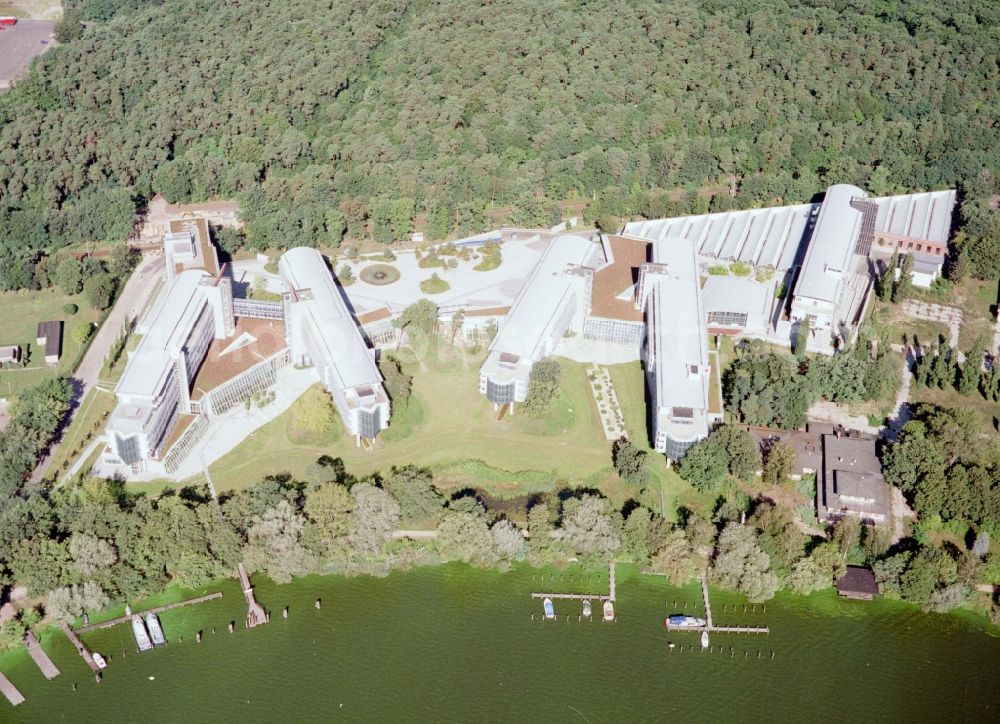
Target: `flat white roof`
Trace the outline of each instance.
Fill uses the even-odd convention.
[[[511,354],[534,361],[550,323],[558,312],[564,300],[571,293],[574,278],[564,273],[568,267],[584,265],[595,248],[594,242],[578,235],[560,235],[551,241],[499,327],[498,333],[490,346],[490,350]]]
[[[205,303],[205,297],[200,281],[211,276],[202,270],[186,270],[175,278],[162,305],[156,311],[155,317],[148,323],[148,332],[142,337],[136,350],[131,356],[121,379],[116,387],[116,394],[120,394],[153,397],[160,387],[162,378],[171,364],[171,350],[183,344]]]
[[[703,307],[706,313],[717,312],[747,312],[753,314],[767,314],[769,298],[772,294],[770,285],[759,282],[749,277],[709,275],[702,288]]]
[[[328,363],[333,367],[344,388],[348,389],[367,384],[382,384],[383,378],[321,255],[317,250],[305,247],[297,247],[286,252],[281,258],[281,265],[287,282],[298,297],[295,307],[303,310],[315,333],[315,341],[322,345]],[[306,290],[309,294],[300,294]]]
[[[648,329],[649,341],[654,347],[656,397],[660,407],[689,407],[696,410],[708,410],[708,362],[707,336],[699,282],[696,247],[691,239],[668,239],[656,240],[652,246],[652,262],[666,266],[666,273],[647,274],[646,282],[649,286],[649,316],[652,322]]]
[[[795,297],[805,297],[836,304],[841,283],[851,272],[851,260],[861,229],[863,215],[862,211],[852,206],[851,201],[855,199],[866,199],[867,193],[854,185],[838,184],[828,188],[822,203],[794,292]]]

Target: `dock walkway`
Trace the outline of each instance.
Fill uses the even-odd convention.
[[[706,625],[698,627],[666,624],[667,629],[673,631],[683,631],[731,633],[769,634],[769,627],[739,626],[714,626],[710,602],[706,575],[702,574],[700,578],[706,615],[705,614]]]
[[[216,592],[207,595],[150,609],[137,614],[144,616],[148,613],[158,614],[161,612],[185,606],[192,605],[219,598],[223,596],[222,592]],[[99,623],[93,624],[76,629],[78,633],[85,633],[101,629],[110,628],[125,623],[129,623],[132,618],[131,614]]]
[[[256,602],[252,587],[244,565],[241,561],[238,565],[238,572],[241,585],[247,602],[248,610],[246,622],[246,627],[251,628],[268,622],[268,617],[262,606]]]
[[[585,600],[590,600],[611,601],[613,604],[616,600],[616,578],[615,563],[609,564],[609,592],[607,595],[603,594],[596,594],[587,593],[583,594],[565,593],[539,592],[531,592],[531,598],[539,598]]]
[[[24,642],[27,648],[29,655],[47,679],[52,679],[60,675],[60,671],[54,664],[42,648],[38,639],[33,632],[29,631],[24,635]]]
[[[100,673],[100,668],[94,660],[90,652],[79,638],[77,634],[69,625],[64,623],[62,629],[90,669],[95,673]]]
[[[20,692],[6,676],[2,673],[0,673],[0,690],[3,694],[13,706],[17,706],[25,701],[25,697]]]

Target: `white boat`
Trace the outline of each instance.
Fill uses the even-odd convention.
[[[695,628],[703,627],[707,625],[705,619],[689,616],[676,614],[668,617],[665,621],[665,626],[670,627]]]
[[[584,617],[590,618],[592,615],[592,608],[590,600],[583,600],[583,609],[582,613]]]
[[[544,618],[549,619],[555,619],[555,615],[554,608],[551,598],[545,598],[543,601]]]
[[[708,631],[702,631],[701,638],[701,646],[704,650],[704,648],[708,648],[709,644],[709,636]]]
[[[131,618],[133,634],[135,638],[139,651],[145,651],[153,648],[153,644],[150,638],[145,625],[140,616],[136,615]]]
[[[99,653],[93,651],[92,656],[94,661],[101,670],[105,669],[107,666],[107,662],[103,656]]]
[[[157,616],[152,613],[147,613],[145,621],[154,645],[162,645],[166,643],[164,635]]]
[[[615,617],[614,608],[613,604],[610,600],[606,600],[603,605],[603,621],[613,621]]]

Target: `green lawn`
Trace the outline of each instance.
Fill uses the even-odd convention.
[[[995,433],[995,420],[1000,412],[1000,408],[996,403],[985,399],[978,392],[967,397],[960,395],[954,388],[944,389],[921,387],[914,384],[911,388],[909,399],[911,403],[924,402],[932,403],[947,408],[959,408],[971,411],[979,423],[978,427],[981,434],[992,437]]]
[[[677,473],[673,467],[668,467],[665,456],[652,450],[647,416],[645,378],[640,362],[609,366],[617,395],[621,404],[630,440],[648,453],[649,464],[648,469],[652,478],[650,488],[660,490],[659,508],[664,517],[671,520],[675,518],[677,505],[699,507],[704,503],[696,492]]]
[[[63,474],[92,440],[97,435],[101,434],[106,420],[115,406],[115,398],[113,394],[97,388],[91,388],[82,401],[80,409],[66,431],[48,470],[48,477],[55,479],[61,478]]]
[[[478,391],[479,358],[464,360],[444,349],[431,363],[425,359],[418,363],[407,350],[403,350],[404,362],[413,378],[414,397],[419,414],[410,416],[395,434],[383,434],[372,452],[356,447],[348,436],[326,445],[294,444],[288,434],[289,411],[249,436],[243,443],[209,468],[218,492],[243,488],[267,474],[285,472],[300,476],[322,454],[342,457],[349,470],[360,475],[408,463],[440,467],[450,483],[459,484],[456,462],[471,466],[463,485],[483,484],[496,494],[511,497],[528,492],[554,489],[560,482],[601,484],[609,478],[617,479],[610,470],[610,448],[601,431],[599,420],[587,384],[585,366],[563,359],[562,391],[550,410],[538,419],[515,414],[498,423],[491,405]],[[610,486],[617,499],[623,493]],[[490,476],[478,474],[490,469]]]
[[[73,330],[79,325],[98,321],[101,314],[91,309],[81,295],[68,296],[55,288],[34,292],[9,292],[0,294],[0,346],[20,344],[23,354],[27,351],[30,356],[28,367],[23,369],[7,369],[0,371],[0,396],[16,397],[20,391],[58,374],[67,374],[72,371],[81,353],[81,347],[74,341]],[[61,319],[64,323],[61,360],[58,367],[45,367],[44,349],[37,349],[35,342],[38,322]],[[62,308],[66,303],[75,303],[80,310],[74,315],[67,315]]]

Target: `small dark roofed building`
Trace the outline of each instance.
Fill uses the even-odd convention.
[[[62,321],[47,321],[38,323],[36,338],[37,345],[44,348],[45,362],[50,365],[54,365],[58,364],[61,356]]]
[[[843,597],[864,600],[872,600],[874,596],[879,594],[878,584],[871,569],[858,566],[848,566],[845,574],[837,583],[838,594]]]
[[[875,451],[876,439],[872,436],[839,429],[832,434],[823,435],[823,469],[822,478],[817,485],[817,518],[821,521],[831,522],[848,515],[856,517],[864,522],[880,524],[886,522],[889,514],[889,487],[882,474],[882,468]]]

